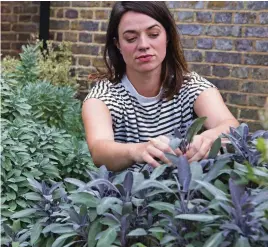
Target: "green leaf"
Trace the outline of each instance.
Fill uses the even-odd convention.
[[[97,243],[97,247],[107,247],[111,245],[116,239],[117,235],[115,228],[109,228],[103,232],[102,233],[101,237],[98,241]],[[52,247],[54,247],[53,245]]]
[[[220,172],[224,167],[230,160],[230,156],[228,154],[227,156],[221,155],[219,159],[218,158],[212,167],[211,167],[209,171],[205,176],[203,180],[208,182],[214,179],[220,175]]]
[[[166,202],[159,202],[155,201],[157,202],[151,202],[148,206],[152,207],[160,211],[167,211],[171,213],[174,213],[175,209],[174,205]]]
[[[78,192],[80,193],[71,194],[69,197],[75,205],[76,204],[82,204],[88,206],[86,207],[91,207],[96,208],[99,203],[99,199],[94,197],[93,195],[86,192]]]
[[[192,162],[190,166],[190,168],[192,176],[189,187],[189,190],[192,190],[196,188],[197,184],[195,181],[196,180],[201,180],[203,176],[203,169],[201,165],[199,164],[201,163],[196,162]]]
[[[160,244],[165,246],[166,244],[174,240],[176,240],[176,237],[175,237],[171,235],[165,235],[161,241],[160,240]]]
[[[143,236],[147,235],[147,232],[142,228],[138,228],[136,229],[131,231],[126,235],[129,236]]]
[[[268,169],[266,169],[263,167],[264,170],[259,169],[261,168],[256,167],[252,167],[252,170],[254,175],[267,178]],[[235,161],[234,168],[236,169],[243,172],[248,173],[248,170],[246,166],[238,163],[236,162]],[[267,171],[264,171],[265,170]]]
[[[9,191],[6,195],[7,197],[7,201],[14,200],[16,199],[16,193],[12,191],[10,193]]]
[[[68,224],[53,223],[49,225],[44,228],[42,232],[43,233],[45,234],[50,232],[55,233],[61,234],[64,233],[70,233],[74,231],[73,227],[68,225]]]
[[[39,238],[40,235],[42,231],[42,227],[40,223],[38,221],[33,227],[31,231],[31,244],[32,246],[36,243]]]
[[[153,227],[151,228],[147,231],[154,233],[154,232],[159,233],[166,233],[166,230],[160,227]]]
[[[240,236],[235,245],[235,247],[251,247],[250,242],[249,244],[248,238],[246,238],[242,236]]]
[[[187,142],[190,143],[192,142],[193,138],[201,129],[204,123],[207,118],[205,117],[200,117],[202,118],[198,118],[195,120],[193,122],[187,131],[186,136]]]
[[[181,214],[174,217],[177,219],[181,219],[193,221],[206,222],[214,221],[215,220],[221,217],[221,216],[210,215],[206,214]]]
[[[150,180],[151,178],[152,180],[157,178],[161,175],[162,175],[165,170],[168,166],[169,165],[161,165],[154,169],[150,176]]]
[[[214,142],[210,150],[208,157],[208,159],[214,159],[218,154],[220,150],[221,146],[221,139],[219,136]]]
[[[91,225],[89,229],[88,236],[88,238],[87,243],[88,241],[88,247],[91,246],[91,247],[95,247],[97,242],[96,237],[99,232],[101,232],[102,226],[100,222],[100,220],[95,220],[97,221],[94,221]]]
[[[140,191],[141,190],[150,188],[154,187],[152,188],[158,188],[164,190],[166,192],[168,192],[174,194],[174,192],[169,188],[159,181],[148,179],[149,180],[145,180],[140,184],[133,188],[132,193],[134,194]]]
[[[12,225],[12,229],[14,232],[18,232],[21,228],[21,224],[20,220],[14,220]]]
[[[224,192],[220,190],[213,185],[208,182],[204,181],[196,180],[196,182],[202,186],[209,192],[218,200],[229,201],[229,200]]]
[[[18,242],[12,242],[12,245],[10,246],[15,247],[19,247],[20,245],[20,243]]]
[[[68,238],[78,235],[75,233],[68,233],[70,234],[66,234],[62,235],[56,239],[53,243],[51,247],[62,247],[67,238]]]
[[[223,232],[219,232],[214,234],[205,242],[203,247],[216,247],[220,245],[223,241],[224,239],[222,233]]]
[[[118,211],[122,211],[122,209],[123,202],[119,199],[115,197],[106,197],[102,198],[97,207],[97,213],[100,215],[104,214],[108,209],[112,209],[116,211],[117,212],[119,208],[120,210]],[[119,212],[118,213],[122,213],[120,212]]]
[[[15,192],[18,192],[18,186],[15,184],[8,184],[8,187],[12,188]]]
[[[42,199],[41,195],[35,192],[29,192],[25,194],[24,193],[24,198],[27,200],[38,201],[42,200]]]
[[[36,209],[30,208],[26,209],[25,209],[21,211],[15,213],[10,217],[13,218],[19,218],[26,217],[32,215],[36,213]]]
[[[55,240],[53,236],[50,236],[50,238],[48,238],[46,243],[46,247],[51,247],[52,245]]]
[[[75,185],[79,187],[83,187],[82,188],[86,186],[86,183],[83,182],[77,179],[73,178],[66,178],[65,181]]]

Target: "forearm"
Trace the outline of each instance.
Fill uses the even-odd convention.
[[[99,166],[104,165],[106,166],[108,170],[115,171],[119,171],[124,170],[130,167],[135,163],[142,162],[139,156],[134,154],[140,153],[138,152],[143,149],[146,143],[118,143],[113,141],[105,140],[99,140],[94,142],[94,144],[90,151],[94,164],[99,167]]]
[[[226,134],[230,132],[230,127],[234,127],[235,128],[239,126],[239,122],[235,119],[229,119],[224,121],[214,128],[204,131],[201,135],[211,139],[214,141],[215,140],[223,133],[227,133]]]

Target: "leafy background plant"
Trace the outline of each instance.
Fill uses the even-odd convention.
[[[46,73],[54,73],[53,82],[54,84],[42,78],[42,67],[46,63],[41,52],[40,43],[33,45],[23,46],[20,60],[6,58],[2,66],[1,88],[1,179],[1,214],[4,220],[10,220],[10,215],[17,211],[29,206],[24,196],[30,189],[27,179],[34,178],[40,181],[46,181],[51,178],[57,181],[71,175],[78,178],[82,178],[85,173],[85,169],[94,169],[94,167],[85,140],[84,131],[81,119],[81,102],[75,98],[76,92],[75,87],[68,85],[74,83],[67,80],[67,75],[60,77],[56,76],[64,71],[57,72],[47,70]],[[50,63],[56,66],[56,59],[59,54],[53,55],[56,48],[49,51],[48,57],[53,58],[53,63],[51,58]],[[67,46],[61,45],[60,52],[64,52]],[[70,70],[70,64],[66,62],[64,67],[67,73],[67,63]],[[60,84],[60,80],[66,80],[66,85]],[[63,62],[66,56],[65,54],[58,62]],[[14,64],[14,66],[8,67],[10,64]]]
[[[40,52],[36,47],[25,47],[15,71],[3,73],[1,84],[2,132],[1,161],[2,218],[1,231],[1,246],[45,246],[50,247],[67,246],[113,247],[117,246],[128,247],[169,247],[173,246],[194,247],[205,246],[268,247],[268,168],[267,149],[268,131],[260,130],[251,134],[247,125],[241,124],[237,129],[231,128],[229,134],[223,136],[230,141],[226,147],[222,147],[220,137],[215,141],[207,159],[189,164],[185,158],[167,154],[173,165],[169,166],[164,164],[152,171],[146,166],[139,170],[114,173],[106,170],[105,166],[95,169],[89,156],[80,117],[80,102],[74,99],[75,89],[71,87],[53,85],[39,76],[40,70],[29,60],[31,56],[38,61],[36,53]],[[186,152],[194,136],[201,128],[206,118],[202,118],[194,121],[187,129],[186,135],[182,136],[179,130],[174,130],[170,145],[173,149],[179,147]]]

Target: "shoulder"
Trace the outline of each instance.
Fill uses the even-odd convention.
[[[120,92],[123,90],[122,86],[118,84],[114,84],[108,80],[106,79],[102,80],[101,80],[95,83],[95,85],[90,89],[88,94],[84,100],[85,101],[88,99],[92,98],[105,99],[107,100],[108,99],[114,100],[120,96]]]
[[[186,86],[203,85],[208,85],[214,87],[216,86],[214,85],[206,79],[205,78],[201,76],[197,73],[193,71],[194,72],[191,72],[185,75],[185,77],[183,85]]]
[[[189,72],[191,73],[186,74],[184,78],[184,81],[182,85],[182,90],[198,91],[200,90],[202,91],[207,88],[216,88],[216,86],[206,79],[198,74],[199,73],[193,72]]]

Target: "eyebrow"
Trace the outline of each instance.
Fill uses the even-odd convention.
[[[137,33],[137,31],[135,30],[127,30],[123,32],[123,36],[125,33]],[[158,27],[160,28],[161,27],[157,24],[155,24],[151,26],[146,29],[147,30],[149,30],[157,26]]]

